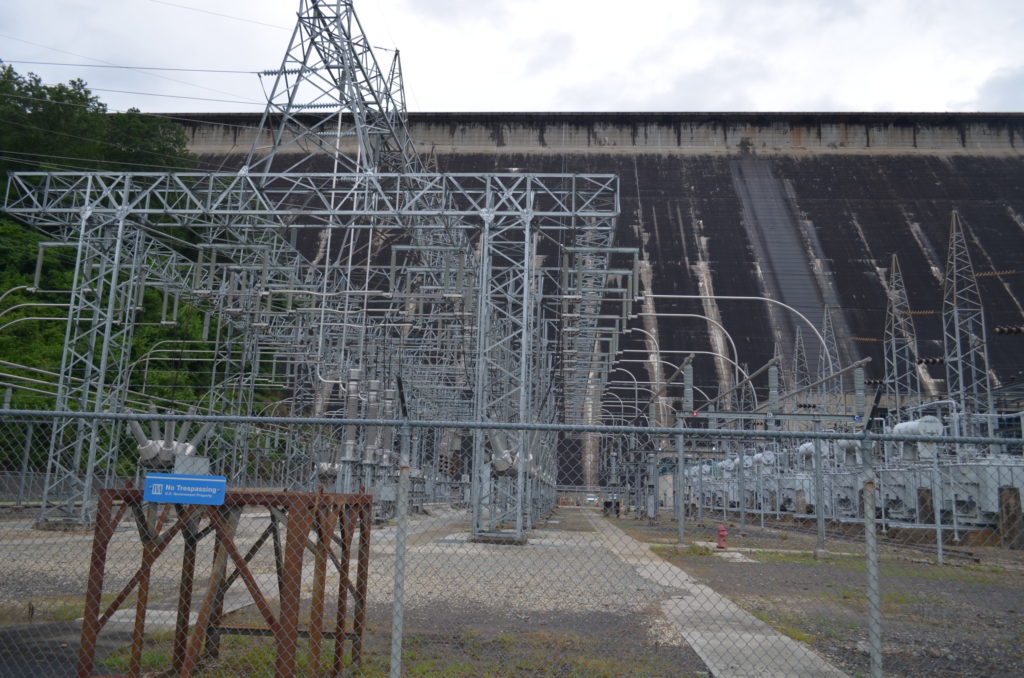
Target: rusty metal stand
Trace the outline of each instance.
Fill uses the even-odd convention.
[[[340,676],[345,666],[345,642],[351,642],[350,663],[357,668],[361,663],[367,596],[372,500],[371,496],[318,493],[227,491],[223,506],[174,505],[177,519],[162,532],[170,506],[145,503],[140,489],[103,489],[99,495],[77,670],[77,678],[87,678],[93,674],[97,636],[133,591],[137,594],[127,677],[141,677],[141,660],[152,567],[180,532],[184,541],[171,664],[163,674],[189,678],[205,659],[218,655],[222,635],[271,636],[276,646],[275,678],[294,677],[299,636],[308,639],[310,667],[319,667],[324,638],[335,640],[330,676]],[[100,611],[108,546],[120,521],[129,510],[133,514],[143,547],[139,568],[104,610]],[[223,624],[224,594],[240,576],[266,624],[265,628]],[[274,546],[278,594],[276,611],[259,586],[248,564],[270,537]],[[214,537],[214,564],[196,622],[189,630],[198,546],[211,533]],[[271,523],[243,556],[234,540],[239,517],[248,508],[267,508]],[[309,623],[300,629],[303,560],[306,550],[313,552],[313,576]],[[328,561],[338,573],[337,612],[332,628],[324,628]],[[356,527],[359,532],[356,580],[352,582],[349,566]],[[286,533],[282,550],[278,531],[283,521]],[[349,627],[348,603],[351,592],[352,614]],[[229,560],[235,570],[227,573]]]

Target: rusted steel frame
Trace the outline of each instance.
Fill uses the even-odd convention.
[[[202,541],[205,537],[214,532],[214,527],[211,523],[196,533],[196,541]]]
[[[181,528],[181,524],[176,522],[165,534],[160,535],[152,551],[147,551],[144,546],[143,560],[137,571],[121,590],[104,612],[99,621],[101,628],[106,624],[135,587],[139,584],[146,572],[159,557],[170,543],[174,537]]]
[[[280,588],[279,634],[275,634],[277,649],[275,661],[275,678],[293,678],[294,674],[301,589],[302,563],[305,552],[305,546],[313,523],[314,515],[320,501],[321,495],[307,496],[296,495],[288,499],[288,520],[284,559],[284,576]]]
[[[210,618],[206,641],[206,656],[215,658],[219,653],[219,644],[222,626],[223,612],[223,600],[226,593],[237,580],[241,573],[240,568],[236,567],[221,584],[218,593],[212,614]],[[272,526],[269,526],[246,553],[243,559],[246,564],[250,563],[264,543],[272,530]]]
[[[355,516],[358,512],[358,507],[347,503],[340,514],[341,522],[339,527],[340,539],[334,538],[341,543],[341,565],[339,569],[339,576],[338,595],[335,625],[339,632],[344,629],[346,624],[349,591],[355,596],[355,592],[352,588],[350,580],[350,565],[352,541],[355,524]],[[340,642],[336,638],[336,650],[332,667],[331,678],[338,678],[343,670],[344,646],[344,639],[351,639],[354,644],[355,638],[349,638],[347,633]],[[361,632],[353,627],[353,636]]]
[[[269,506],[271,518],[271,523],[273,527],[273,543],[275,563],[275,571],[277,578],[278,590],[280,590],[284,570],[283,561],[283,552],[280,535],[280,523],[286,521],[286,516],[282,514],[279,508],[274,506]]]
[[[231,558],[243,579],[270,628],[264,631],[247,631],[234,627],[223,627],[222,632],[274,636],[278,641],[278,677],[293,677],[297,637],[310,637],[310,631],[298,630],[298,606],[301,596],[302,556],[315,518],[319,543],[317,571],[325,582],[327,557],[339,568],[339,600],[336,630],[322,630],[323,600],[320,595],[320,623],[314,624],[313,635],[335,639],[334,675],[341,675],[344,640],[353,641],[353,665],[361,661],[367,587],[372,501],[368,496],[307,495],[296,496],[278,492],[251,493],[228,492],[224,508],[230,510],[231,526],[225,525],[218,507],[205,507],[211,524],[197,531],[203,509],[178,507],[178,521],[164,534],[154,534],[148,520],[141,521],[143,543],[150,543],[142,566],[105,614],[101,624],[98,619],[107,549],[117,525],[129,507],[136,511],[143,493],[136,489],[100,490],[95,536],[77,676],[86,678],[93,669],[96,639],[101,628],[178,532],[184,530],[186,543],[183,565],[172,672],[183,677],[190,676],[197,662],[199,650],[209,630],[214,605],[223,597],[227,557]],[[279,526],[274,513],[278,506],[288,506],[288,536],[284,557],[278,559],[283,584],[279,597],[294,618],[289,627],[275,619],[247,564],[257,549],[253,548],[243,560],[233,541],[234,525],[245,505],[258,505],[270,508],[272,525]],[[214,573],[190,643],[187,639],[197,542],[213,531],[217,537]],[[352,586],[348,573],[355,522],[359,521],[360,541],[356,587]],[[352,591],[356,616],[352,633],[344,632],[348,592]],[[342,557],[339,561],[330,546],[331,541],[341,541]],[[115,498],[124,500],[115,517],[110,516]],[[334,536],[335,520],[340,519],[341,540]],[[279,543],[277,529],[270,532]],[[157,523],[165,519],[166,508]],[[317,518],[326,513],[326,521]]]
[[[125,502],[123,502],[117,506],[117,510],[114,519],[114,523],[115,527],[120,524],[126,513],[129,505]]]
[[[141,657],[152,565],[164,549],[157,551],[155,547],[160,535],[154,523],[160,521],[159,515],[154,522],[152,514],[156,509],[156,505],[148,505],[145,510],[139,510],[139,504],[133,504],[132,509],[138,523],[141,517],[144,521],[144,525],[139,525],[140,535],[143,547],[143,555],[138,578],[136,608],[129,659],[128,674],[131,678],[139,678],[141,671]],[[173,533],[180,529],[180,524],[176,523],[168,533]],[[171,539],[164,539],[164,545],[169,544]]]
[[[167,504],[164,505],[160,514],[157,521],[155,529],[157,533],[159,533],[168,515],[172,505]]]
[[[230,505],[221,507],[207,507],[206,513],[215,529],[216,541],[214,561],[208,588],[183,660],[179,675],[183,678],[190,676],[197,663],[200,649],[205,643],[209,621],[216,601],[218,591],[223,580],[228,548],[229,534],[234,530],[225,525],[221,517],[222,510],[228,510],[230,523],[234,525],[234,520],[230,520],[232,516],[240,515],[243,506]]]
[[[202,657],[205,659],[219,656],[220,644],[220,636],[219,629],[223,616],[224,598],[231,583],[235,580],[227,576],[227,558],[219,563],[217,571],[217,586],[214,594],[212,607],[205,630],[205,646]],[[235,548],[234,541],[240,519],[246,507],[245,503],[232,502],[229,507],[225,507],[230,518],[227,531],[230,539],[224,544]]]
[[[191,609],[198,541],[206,531],[197,532],[199,510],[189,505],[176,505],[179,523],[183,525],[182,530],[184,545],[182,560],[182,576],[179,587],[178,605],[172,652],[172,674],[180,674],[183,665],[188,642],[188,632]]]
[[[334,566],[336,570],[340,572],[342,568],[342,563],[341,559],[335,552],[332,547],[331,543],[329,543],[326,552],[327,556],[330,560]],[[334,542],[338,540],[335,536],[334,538],[329,539],[329,542]]]
[[[156,506],[145,506],[140,502],[134,501],[126,502],[130,507],[135,521],[140,541],[144,545],[148,542],[155,540],[151,523],[150,516],[146,513]]]
[[[259,586],[244,560],[235,547],[233,540],[227,532],[227,529],[221,521],[217,513],[213,511],[212,515],[216,521],[215,529],[225,552],[232,560],[238,569],[258,609],[273,632],[280,633],[280,623],[273,613]]]
[[[366,608],[366,595],[368,587],[368,576],[370,549],[370,537],[372,522],[372,505],[368,503],[359,504],[358,512],[360,517],[359,527],[360,537],[356,583],[356,592],[354,598],[354,631],[356,635],[352,648],[352,662],[355,667],[361,665],[362,649],[365,630]]]
[[[111,515],[113,497],[109,490],[100,490],[97,505],[96,523],[83,618],[83,625],[77,664],[77,678],[87,678],[93,673],[93,668],[96,642],[101,625],[98,620],[102,592],[107,550],[117,524],[124,512],[120,510],[116,520]]]
[[[245,555],[243,559],[248,564],[252,559],[258,552],[272,532],[273,525],[267,527],[261,535]],[[228,577],[225,582],[224,587],[225,591],[231,587],[240,575],[240,570],[237,567]]]
[[[171,507],[168,503],[159,507],[159,514],[154,522],[148,514],[158,510],[157,504],[152,504],[144,505],[141,498],[134,498],[125,505],[130,505],[136,520],[136,525],[139,531],[140,540],[145,543],[146,539],[156,539],[160,532]]]
[[[324,605],[326,578],[327,556],[331,553],[332,535],[342,507],[336,502],[323,502],[322,494],[316,512],[314,529],[317,534],[317,543],[315,553],[313,586],[311,596],[311,608],[309,626],[309,646],[310,658],[308,669],[311,678],[319,672],[321,648],[321,639],[323,635]],[[335,656],[339,652],[338,643],[335,643],[334,650]]]
[[[349,530],[347,535],[339,537],[336,533],[333,540],[343,548],[344,555],[340,558],[335,558],[335,564],[340,573],[344,569],[346,575],[343,579],[343,583],[348,591],[352,596],[356,596],[356,589],[354,584],[348,574],[350,570],[349,566],[349,562],[351,558],[351,545],[355,527],[357,523],[354,517],[348,516],[349,523],[348,524]],[[351,509],[356,516],[358,516],[358,504],[351,504],[345,509]]]
[[[110,510],[115,492],[104,490],[108,499],[107,513],[102,527],[98,516],[90,575],[89,588],[93,587],[94,580],[98,581],[99,589],[95,611],[88,618],[91,592],[87,591],[87,603],[83,618],[83,633],[80,648],[80,670],[82,664],[81,651],[88,651],[89,656],[87,662],[91,667],[94,660],[95,643],[99,633],[135,587],[139,587],[129,663],[129,675],[136,676],[140,673],[141,648],[148,594],[149,575],[153,564],[164,551],[180,528],[177,523],[163,535],[154,535],[148,520],[139,509],[138,502],[141,496],[126,496],[114,519],[110,517]],[[106,551],[115,529],[129,507],[134,513],[143,543],[143,557],[140,567],[103,613],[99,615],[100,601],[102,597],[102,582],[106,561]],[[104,534],[98,580],[93,574],[96,570],[97,545],[104,530],[109,530],[109,534]]]
[[[181,524],[177,523],[169,530],[167,536],[160,535],[160,529],[170,507],[166,505],[160,508],[152,504],[144,506],[133,502],[132,507],[143,548],[143,557],[138,576],[136,608],[129,659],[128,673],[131,678],[137,678],[141,672],[141,657],[152,567],[174,535],[180,528]],[[159,510],[158,515],[154,518],[153,514]],[[161,539],[164,546],[159,546]]]

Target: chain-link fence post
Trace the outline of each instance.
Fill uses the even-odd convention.
[[[685,528],[686,498],[685,493],[685,469],[684,436],[681,431],[675,437],[675,441],[677,456],[675,481],[676,485],[674,493],[677,510],[677,536],[679,544],[684,544]],[[682,417],[677,416],[677,427],[684,428],[684,423]]]
[[[403,635],[406,540],[408,528],[408,502],[410,478],[410,443],[411,429],[407,422],[400,427],[400,455],[396,507],[396,532],[391,644],[390,677],[397,678],[401,676],[402,663],[401,659]]]
[[[937,449],[933,456],[933,462],[931,472],[931,490],[932,512],[934,517],[937,563],[942,566],[945,562],[943,548],[942,503],[942,486],[938,462],[938,452]]]
[[[25,497],[25,485],[28,474],[29,460],[34,433],[34,423],[28,421],[26,435],[22,452],[22,456],[18,486],[16,506],[20,507],[23,505]]]
[[[879,579],[875,515],[876,509],[874,460],[872,454],[867,467],[863,491],[864,501],[864,527],[867,564],[868,631],[869,641],[870,666],[872,678],[882,678],[882,666]]]
[[[739,528],[741,536],[746,534],[746,512],[747,508],[746,495],[746,480],[745,473],[746,451],[744,447],[744,442],[741,440],[737,442],[738,455],[737,460],[738,464],[737,471],[737,495],[739,507]]]
[[[823,457],[820,439],[816,438],[813,441],[814,475],[814,486],[815,494],[814,501],[817,531],[817,538],[815,552],[816,557],[822,556],[826,553],[825,530],[825,517],[823,471]],[[816,422],[815,433],[819,428]]]
[[[703,519],[704,496],[704,479],[703,474],[704,462],[703,453],[697,459],[698,486],[697,487],[697,521],[698,525],[703,526],[704,518]]]

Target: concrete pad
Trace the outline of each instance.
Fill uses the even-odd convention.
[[[746,556],[742,551],[733,549],[718,549],[716,544],[712,542],[695,541],[695,545],[710,549],[715,555],[725,560],[732,562],[740,562],[749,563],[758,562],[753,559]]]
[[[173,630],[176,624],[177,614],[177,595],[151,602],[147,607],[145,619],[145,628],[147,632],[166,630]],[[226,614],[254,604],[252,596],[242,579],[238,578],[224,595],[223,609]],[[133,627],[136,615],[135,604],[131,604],[119,610],[112,615],[105,628],[116,628]],[[258,574],[253,577],[266,597],[276,590],[277,580],[274,574]],[[190,628],[197,621],[199,609],[202,605],[206,590],[205,586],[199,585],[194,595],[189,622]],[[312,566],[305,566],[303,570],[303,581],[312,577]]]
[[[679,589],[679,594],[662,602],[662,610],[716,678],[792,677],[797,678],[840,678],[846,675],[803,645],[776,631],[709,587],[699,583],[682,570],[673,566],[653,553],[648,546],[637,541],[609,522],[595,517],[591,522],[609,548],[625,562],[633,566],[639,576],[664,586]]]

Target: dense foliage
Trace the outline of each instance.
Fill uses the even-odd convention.
[[[198,159],[187,151],[185,131],[170,119],[142,114],[136,109],[112,115],[81,80],[46,86],[36,75],[23,76],[0,63],[0,174],[6,188],[6,173],[21,171],[133,171],[186,171],[195,168]],[[0,215],[0,394],[9,393],[16,409],[53,409],[62,359],[69,354],[65,341],[70,292],[75,286],[75,241],[54,246],[54,234],[45,235]],[[208,403],[212,377],[213,344],[203,337],[218,330],[216,322],[204,319],[203,312],[156,289],[147,289],[135,314],[128,362],[126,403],[129,409],[142,410],[151,405],[174,412]],[[39,433],[33,446],[22,443],[34,429],[13,423],[0,432],[0,472],[18,470],[24,463],[30,471],[45,470],[47,449]],[[187,256],[194,255],[192,229],[153,221],[147,226],[173,238],[172,246]],[[116,471],[126,476],[135,472],[135,445],[129,436],[122,436]],[[264,404],[281,400],[282,394],[275,389],[256,389],[255,400]],[[105,383],[113,383],[115,367],[111,367]],[[233,435],[230,431],[220,431],[221,441]]]
[[[81,80],[47,86],[35,75],[22,76],[9,66],[0,64],[0,165],[5,185],[8,171],[150,171],[187,170],[196,166],[196,158],[187,151],[185,130],[169,119],[141,114],[137,109],[111,115]],[[68,301],[73,284],[75,248],[39,245],[53,239],[6,218],[0,218],[0,382],[3,389],[13,386],[13,404],[18,407],[50,408],[64,347]],[[201,345],[202,319],[199,312],[182,304],[174,315],[166,312],[164,298],[155,291],[146,291],[132,345],[132,359],[149,355],[131,375],[132,389],[145,385],[147,395],[195,403],[203,393],[204,376],[188,370],[172,347],[180,345],[193,349]]]
[[[19,75],[10,65],[0,65],[0,173],[13,170],[110,169],[133,169],[137,171],[193,168],[197,159],[186,150],[187,137],[182,127],[169,119],[141,114],[136,108],[123,113],[108,114],[106,106],[78,79],[55,85],[45,85],[35,74]]]

